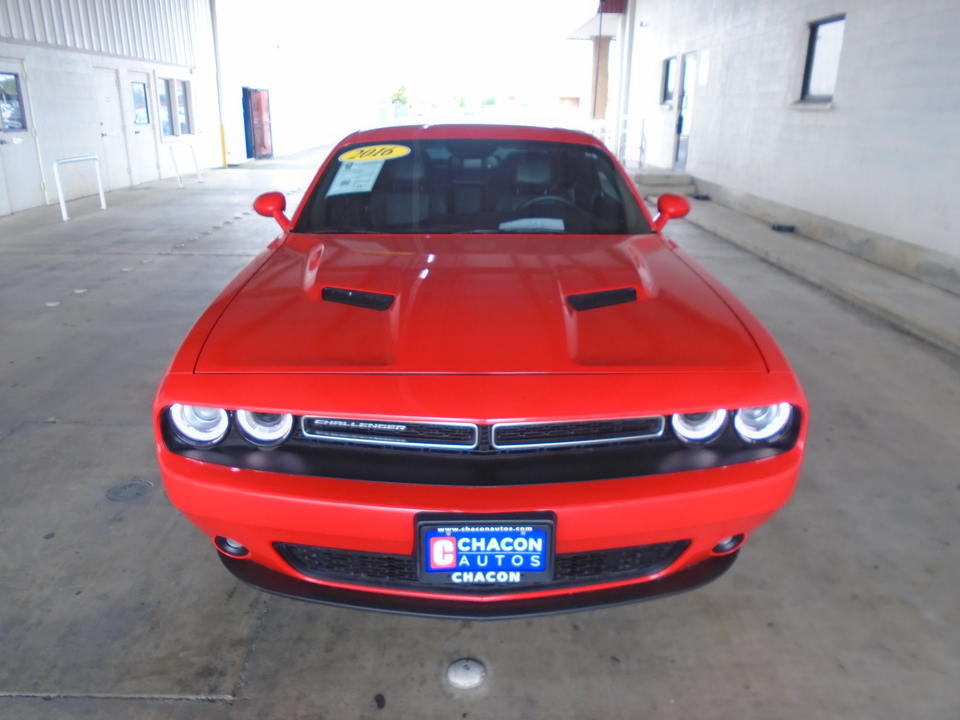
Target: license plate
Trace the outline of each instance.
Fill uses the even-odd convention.
[[[459,518],[450,520],[434,520],[418,523],[419,550],[418,565],[419,578],[423,582],[473,590],[492,589],[505,589],[512,586],[547,582],[552,578],[553,556],[554,522],[541,520],[502,520],[496,519],[466,520]]]

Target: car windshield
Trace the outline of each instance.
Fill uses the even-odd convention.
[[[295,231],[307,233],[406,233],[641,234],[651,230],[623,176],[606,153],[594,146],[552,142],[481,139],[445,139],[353,145],[340,150],[327,167],[300,216]]]

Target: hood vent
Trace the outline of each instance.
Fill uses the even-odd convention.
[[[395,298],[393,295],[331,287],[323,287],[321,296],[324,301],[332,302],[380,311],[387,311],[391,306]]]
[[[567,300],[573,309],[577,311],[583,311],[637,301],[637,292],[635,288],[625,288],[571,295],[567,296]]]

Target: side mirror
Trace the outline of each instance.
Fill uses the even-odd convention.
[[[261,216],[274,217],[283,230],[287,231],[292,227],[292,223],[284,214],[286,203],[284,194],[279,192],[271,192],[258,196],[253,204],[253,209]]]
[[[681,196],[672,194],[662,194],[658,200],[658,216],[654,219],[653,230],[659,232],[666,224],[671,219],[685,217],[689,212],[691,208],[689,201],[685,198]]]

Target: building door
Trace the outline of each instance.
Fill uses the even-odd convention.
[[[46,201],[42,180],[39,154],[27,100],[26,76],[20,61],[0,58],[0,215],[44,205]]]
[[[131,186],[130,164],[125,138],[117,73],[114,69],[94,68],[100,124],[101,151],[100,156],[105,188],[112,190]]]
[[[677,139],[677,148],[674,169],[682,171],[686,169],[689,139],[692,120],[693,98],[693,92],[697,71],[697,58],[695,53],[683,55],[683,60],[681,73],[680,96],[678,102],[678,113],[676,129]]]
[[[156,122],[156,114],[152,100],[155,96],[151,91],[150,77],[147,73],[137,72],[128,72],[129,95],[132,100],[132,113],[129,118],[129,129],[128,136],[131,141],[131,173],[134,185],[159,179]]]
[[[273,157],[272,136],[269,105],[269,95],[267,90],[248,88],[243,88],[243,102],[247,157],[259,159]]]

